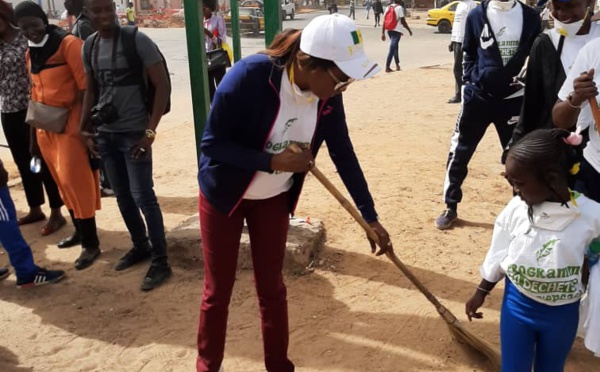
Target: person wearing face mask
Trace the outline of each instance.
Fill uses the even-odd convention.
[[[55,26],[49,24],[48,19],[41,7],[29,0],[16,5],[15,16],[18,26],[28,40],[29,48],[26,59],[31,83],[31,100],[28,115],[32,112],[36,127],[32,131],[32,153],[43,156],[53,177],[57,184],[62,198],[70,213],[76,232],[67,240],[80,239],[82,247],[81,255],[75,262],[75,268],[79,270],[90,267],[100,254],[99,241],[96,228],[95,212],[100,208],[99,172],[92,170],[86,145],[79,134],[79,122],[86,85],[86,79],[82,59],[82,51],[83,41]],[[44,113],[54,114],[60,110],[60,128],[45,121],[50,116]]]
[[[600,28],[597,22],[592,22],[592,16],[593,0],[553,0],[552,5],[552,13],[554,20],[554,28],[539,35],[533,45],[531,51],[526,68],[525,91],[520,118],[513,132],[512,138],[504,153],[503,159],[511,146],[515,144],[528,133],[536,129],[549,129],[554,127],[552,116],[552,110],[558,98],[558,93],[566,78],[579,52],[584,45],[600,36]]]
[[[41,172],[37,174],[30,171],[30,164],[32,157],[30,151],[30,127],[25,121],[30,95],[30,84],[25,59],[28,43],[23,33],[18,30],[14,16],[14,12],[9,3],[0,0],[0,108],[2,127],[14,161],[18,167],[29,210],[27,214],[19,219],[19,225],[25,225],[44,220],[46,216],[41,207],[44,203],[44,188],[46,192],[51,210],[50,218],[40,231],[43,236],[51,234],[62,228],[67,223],[60,210],[63,205],[58,188],[44,161],[41,161]]]
[[[468,173],[468,165],[478,145],[490,124],[494,123],[502,148],[506,147],[511,137],[514,126],[518,121],[522,101],[523,89],[513,84],[513,77],[519,74],[534,41],[541,29],[541,21],[538,12],[516,0],[487,0],[470,12],[467,18],[463,47],[464,56],[463,67],[463,86],[462,104],[449,152],[443,194],[446,209],[435,221],[435,227],[441,230],[450,228],[458,218],[457,207],[462,199],[461,187]]]
[[[360,31],[351,19],[342,14],[317,16],[302,31],[289,29],[278,35],[265,52],[242,59],[226,75],[217,90],[201,144],[202,153],[199,168],[201,233],[204,259],[204,292],[200,311],[197,372],[216,372],[220,370],[224,353],[228,308],[235,280],[240,237],[245,219],[250,235],[256,286],[261,314],[266,369],[270,371],[293,372],[294,366],[287,355],[289,337],[286,292],[282,272],[290,214],[294,213],[307,172],[314,166],[315,158],[322,144],[326,142],[330,156],[349,192],[365,220],[374,228],[380,238],[381,254],[392,247],[389,235],[380,223],[366,181],[351,143],[346,122],[342,93],[353,81],[370,78],[380,71],[380,67],[366,56]],[[370,241],[374,253],[375,243]]]

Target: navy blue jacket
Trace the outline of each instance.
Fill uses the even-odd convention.
[[[241,201],[257,171],[271,172],[271,159],[273,155],[265,152],[265,147],[277,117],[280,106],[280,91],[283,69],[275,64],[268,56],[259,54],[248,57],[240,61],[225,75],[216,92],[201,144],[201,152],[199,171],[199,182],[201,191],[206,199],[216,208],[223,213],[231,215]],[[314,158],[325,140],[330,156],[355,203],[367,222],[377,221],[377,216],[372,198],[349,137],[342,96],[338,95],[325,101],[320,101],[316,131],[311,146]],[[294,212],[306,174],[295,173],[293,177],[293,185],[290,191],[290,213]]]
[[[495,36],[487,18],[488,0],[472,10],[467,17],[465,35],[462,47],[464,55],[463,64],[463,82],[477,87],[483,92],[493,97],[502,99],[516,92],[517,88],[511,86],[514,76],[518,75],[523,66],[533,44],[541,29],[541,21],[538,12],[529,6],[523,5],[520,1],[516,1],[517,5],[523,7],[523,28],[518,50],[505,67],[502,60]]]

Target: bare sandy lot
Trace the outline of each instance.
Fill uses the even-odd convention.
[[[459,212],[462,221],[453,229],[443,233],[434,229],[433,220],[444,210],[441,194],[449,142],[459,106],[445,104],[453,91],[450,65],[426,69],[410,69],[352,85],[345,97],[348,121],[356,150],[368,180],[381,220],[392,236],[398,255],[454,313],[466,322],[463,306],[479,281],[478,268],[488,248],[495,217],[512,195],[508,185],[501,176],[500,147],[493,129],[486,136],[472,162]],[[26,291],[16,291],[13,276],[0,284],[0,371],[9,372],[141,371],[145,372],[194,371],[195,343],[199,300],[202,288],[202,271],[197,257],[184,256],[174,243],[170,252],[175,275],[166,285],[148,294],[138,290],[146,265],[118,274],[111,269],[115,261],[129,249],[130,243],[114,199],[103,199],[103,208],[97,216],[104,256],[92,267],[80,273],[71,268],[79,249],[60,250],[54,245],[59,238],[71,232],[69,227],[50,237],[39,238],[40,224],[22,229],[41,265],[66,269],[70,277],[60,284]],[[369,246],[361,230],[315,179],[308,178],[297,216],[323,219],[327,230],[327,240],[318,260],[319,265],[313,273],[287,277],[291,334],[290,356],[301,372],[332,372],[487,371],[481,359],[467,352],[453,341],[435,310],[388,260],[371,256]],[[165,117],[169,128],[162,131],[155,145],[155,183],[169,232],[197,210],[196,162],[192,122]],[[240,272],[231,305],[227,347],[224,365],[227,371],[244,372],[264,371],[257,303],[250,272]],[[483,320],[468,325],[475,333],[498,345],[499,311],[503,291],[499,286],[485,304]],[[600,370],[600,360],[592,357],[577,340],[569,361],[567,372],[589,372]],[[338,186],[342,186],[324,148],[316,163]],[[12,190],[19,211],[24,212],[26,205],[22,191],[18,186]],[[0,264],[8,263],[3,253]]]

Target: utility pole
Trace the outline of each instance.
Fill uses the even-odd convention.
[[[241,44],[240,40],[239,17],[239,8],[237,0],[230,0],[231,23],[232,29],[232,43],[234,58],[235,63],[241,59]]]
[[[281,0],[264,0],[265,22],[265,43],[267,47],[270,45],[275,37],[282,29]]]
[[[200,145],[210,107],[208,84],[207,64],[205,46],[205,38],[204,33],[202,8],[200,0],[184,0],[185,23],[190,75],[193,115],[196,141],[197,159],[199,159],[200,151]]]

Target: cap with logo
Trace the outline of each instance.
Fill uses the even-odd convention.
[[[360,31],[354,22],[348,17],[335,12],[335,14],[319,16],[313,19],[302,31],[300,46],[301,51],[313,57],[333,61],[341,71],[351,78],[357,80],[369,78],[378,73],[381,69],[378,65],[368,58],[364,50],[364,46],[362,36]]]

